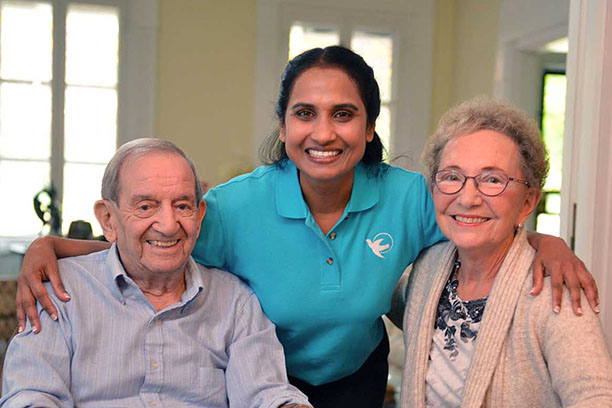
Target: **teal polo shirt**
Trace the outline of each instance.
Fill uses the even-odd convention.
[[[193,256],[201,264],[230,271],[246,281],[258,297],[265,313],[276,326],[278,336],[284,347],[288,373],[316,386],[339,379],[356,372],[381,341],[383,333],[382,315],[389,311],[392,293],[401,274],[420,252],[443,238],[436,224],[432,200],[422,175],[380,163],[378,176],[369,174],[361,164],[356,166],[351,197],[340,220],[326,235],[322,233],[303,198],[296,168],[289,160],[283,167],[264,166],[210,190],[205,197],[207,210]]]

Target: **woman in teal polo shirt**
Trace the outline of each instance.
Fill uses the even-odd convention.
[[[374,127],[380,110],[379,90],[372,70],[360,56],[342,46],[308,51],[291,60],[283,73],[276,110],[280,128],[261,152],[269,164],[212,189],[206,195],[207,210],[201,234],[193,254],[199,263],[229,270],[247,282],[258,296],[265,312],[276,325],[279,338],[284,346],[290,380],[307,394],[315,407],[381,407],[386,386],[388,344],[381,317],[389,311],[391,295],[402,272],[422,250],[441,240],[427,186],[422,176],[382,163],[383,147]],[[551,238],[543,257],[553,262],[573,256],[566,246]],[[63,242],[62,256],[86,252],[83,248]],[[566,274],[570,284],[586,273],[579,267]],[[39,291],[36,273],[29,272],[23,281],[29,281],[35,292]],[[28,287],[21,287],[20,302],[33,298]],[[34,265],[36,256],[52,250],[48,248],[26,258],[26,264]],[[58,293],[63,293],[57,277],[49,274]],[[594,302],[596,289],[586,287]],[[537,245],[541,237],[533,236],[531,245]],[[24,311],[20,310],[20,323],[24,323]],[[28,315],[38,322],[28,308]]]

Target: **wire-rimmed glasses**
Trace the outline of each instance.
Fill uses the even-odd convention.
[[[436,186],[441,193],[450,195],[458,193],[464,186],[467,179],[472,178],[479,192],[486,196],[492,197],[502,194],[506,189],[509,182],[513,181],[524,185],[530,188],[530,184],[528,181],[512,177],[510,177],[500,170],[488,170],[473,176],[467,176],[455,169],[447,169],[435,173],[434,178],[434,182]]]

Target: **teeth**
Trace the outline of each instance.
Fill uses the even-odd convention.
[[[340,151],[338,150],[323,151],[319,150],[308,149],[307,152],[310,156],[317,158],[328,158],[336,156],[340,154]]]
[[[155,241],[151,240],[147,242],[153,246],[165,248],[170,247],[177,244],[178,242],[178,240],[170,241]]]
[[[487,218],[479,218],[469,217],[455,216],[455,219],[458,221],[465,223],[472,224],[481,223],[487,221]]]

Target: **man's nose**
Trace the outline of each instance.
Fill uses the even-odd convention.
[[[163,204],[157,212],[156,217],[156,221],[155,226],[157,231],[167,236],[173,235],[177,232],[180,227],[178,217],[172,205],[167,205]]]

